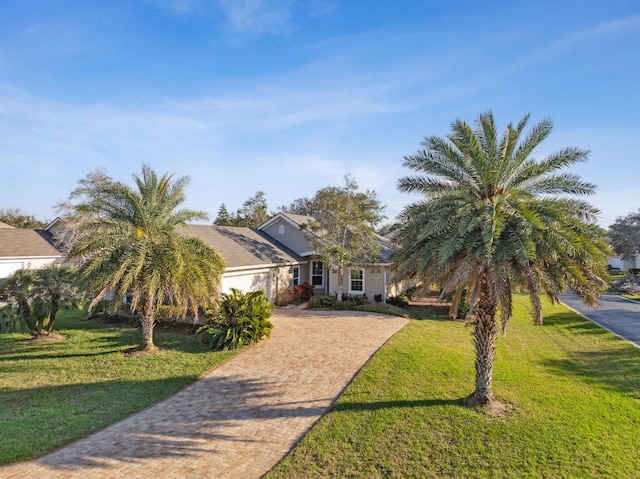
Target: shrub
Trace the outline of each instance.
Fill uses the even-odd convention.
[[[417,290],[417,286],[412,286],[414,287],[407,288],[401,295],[407,299],[407,301],[411,301]]]
[[[314,296],[310,298],[308,303],[307,308],[311,309],[324,308],[334,308],[337,302],[335,297],[324,293],[320,294]]]
[[[269,319],[273,307],[263,291],[250,292],[245,294],[236,289],[232,288],[230,293],[223,293],[221,302],[218,310],[214,312],[206,312],[206,323],[197,332],[197,337],[210,347],[214,349],[233,349],[255,343],[264,337],[269,337],[273,326]]]
[[[300,286],[296,287],[299,288],[299,293],[297,293],[302,301],[306,301],[310,300],[310,298],[314,296],[315,289],[314,286],[309,283],[305,281]]]
[[[277,291],[274,298],[274,305],[278,307],[282,307],[292,303],[295,301],[295,285],[294,287],[294,292],[287,288],[284,288]]]
[[[408,300],[405,296],[401,295],[399,296],[394,296],[387,298],[387,304],[395,306],[401,308],[407,308],[409,304]]]

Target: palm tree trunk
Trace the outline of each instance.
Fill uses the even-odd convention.
[[[142,333],[142,342],[139,350],[148,351],[157,349],[153,342],[153,333],[155,317],[155,303],[153,294],[149,294],[145,299],[143,311],[143,315],[141,319]]]
[[[47,327],[47,332],[50,333],[52,332],[56,319],[57,313],[59,310],[59,297],[57,300],[55,297],[51,299],[51,304],[52,308],[50,313],[49,320]]]
[[[499,332],[496,316],[497,306],[495,296],[485,274],[480,286],[480,295],[475,314],[475,324],[473,338],[476,354],[476,361],[475,365],[476,373],[475,391],[466,401],[467,407],[472,407],[485,405],[495,400],[492,390],[492,373],[495,356],[495,345]]]

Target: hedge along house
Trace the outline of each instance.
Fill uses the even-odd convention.
[[[53,235],[46,229],[37,229],[17,228],[0,222],[0,279],[6,278],[16,271],[22,269],[38,269],[62,259],[63,255],[54,245],[55,243]]]
[[[332,294],[337,294],[338,282],[338,271],[326,264],[316,253],[309,238],[312,233],[304,226],[310,222],[314,221],[312,217],[287,213],[279,213],[261,225],[257,229],[306,260],[292,269],[292,284],[300,284],[305,281],[313,285],[316,292]],[[390,283],[391,255],[394,249],[390,240],[378,235],[377,238],[380,244],[380,253],[374,262],[345,269],[343,281],[344,293],[353,296],[365,296],[372,302],[377,298],[386,303],[386,298],[397,293]]]

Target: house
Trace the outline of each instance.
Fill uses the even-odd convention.
[[[636,270],[640,271],[640,253],[634,253],[630,258],[624,259],[620,256],[614,257],[610,257],[607,259],[608,263],[610,269],[617,270]]]
[[[0,279],[6,278],[19,269],[31,268],[37,269],[62,259],[62,253],[56,249],[53,235],[45,229],[35,229],[17,228],[1,223],[0,228]]]
[[[218,251],[225,260],[227,267],[221,279],[221,292],[228,292],[233,288],[246,292],[263,289],[270,300],[274,300],[278,292],[306,282],[313,285],[317,293],[336,294],[338,283],[337,272],[324,262],[315,252],[309,237],[312,233],[303,227],[314,218],[288,213],[279,213],[257,228],[188,224],[182,229],[183,234],[200,238]],[[380,254],[374,263],[351,268],[345,271],[343,282],[344,293],[354,296],[366,295],[371,302],[378,294],[384,302],[388,296],[397,294],[390,284],[390,258],[393,248],[391,241],[379,235]],[[57,253],[48,262],[61,258],[61,254],[51,245],[63,244],[68,235],[64,220],[56,217],[42,233],[48,240],[48,246]]]

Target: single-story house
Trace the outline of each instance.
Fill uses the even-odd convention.
[[[337,271],[326,264],[315,252],[309,237],[312,233],[303,227],[314,219],[310,217],[286,213],[278,213],[257,228],[190,224],[183,229],[184,234],[199,237],[219,252],[225,260],[227,267],[221,279],[221,292],[229,292],[232,287],[245,292],[263,289],[270,300],[274,300],[278,292],[306,282],[310,283],[318,293],[336,294],[338,282]],[[390,283],[391,254],[394,249],[389,239],[379,236],[380,252],[378,258],[370,264],[349,268],[343,275],[343,293],[355,296],[365,295],[372,302],[378,294],[383,301],[391,295],[399,294]],[[57,218],[47,226],[46,232],[51,238],[64,243],[66,229],[63,219]]]
[[[53,235],[47,229],[34,229],[18,228],[2,223],[0,227],[0,279],[6,278],[16,271],[25,268],[37,269],[62,259],[62,253],[55,246]]]

